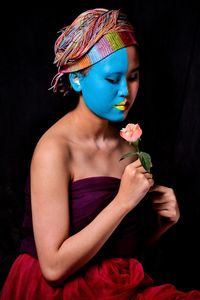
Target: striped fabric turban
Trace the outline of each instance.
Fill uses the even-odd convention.
[[[60,35],[55,43],[55,58],[54,62],[58,68],[58,72],[54,77],[52,81],[52,86],[55,92],[56,91],[58,82],[63,74],[78,71],[86,68],[96,63],[112,53],[122,48],[133,45],[137,45],[137,43],[132,25],[128,22],[127,17],[118,10],[109,10],[101,8],[96,9],[92,9],[84,12],[75,19],[72,24],[62,29]]]

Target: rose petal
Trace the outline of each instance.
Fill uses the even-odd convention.
[[[130,142],[134,142],[138,140],[142,134],[142,130],[139,125],[140,124],[136,124],[130,123],[126,125],[126,127],[121,129],[120,132],[120,136],[126,140],[126,141]]]

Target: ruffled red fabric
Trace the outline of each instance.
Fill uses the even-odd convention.
[[[40,270],[38,260],[26,254],[22,254],[16,260],[11,269],[0,295],[0,300],[78,300],[82,299],[89,300],[126,300],[130,299],[139,300],[195,300],[200,299],[200,291],[194,291],[186,292],[178,291],[172,284],[166,284],[157,286],[153,286],[153,280],[145,273],[141,264],[135,259],[109,259],[99,264],[90,267],[81,274],[70,280],[66,281],[62,287],[54,288],[47,284]]]

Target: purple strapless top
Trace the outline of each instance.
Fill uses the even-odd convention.
[[[120,179],[114,177],[104,176],[99,176],[95,177],[92,177],[81,179],[71,183],[69,189],[70,218],[70,233],[71,235],[81,230],[87,225],[98,215],[100,211],[110,203],[117,193],[120,185]],[[127,215],[122,221],[106,243],[98,253],[97,257],[137,257],[140,252],[147,235],[152,224],[149,219],[149,210],[150,208],[148,198],[144,198],[137,207],[129,213]],[[25,198],[26,206],[23,227],[24,237],[21,244],[21,253],[28,253],[36,258],[37,256],[33,234],[31,211],[30,188],[30,182],[28,179],[25,191]]]

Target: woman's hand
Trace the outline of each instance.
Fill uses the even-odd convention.
[[[151,246],[153,244],[172,226],[177,223],[180,217],[180,213],[178,203],[174,192],[173,189],[164,186],[156,185],[149,190],[150,194],[152,191],[152,205],[153,209],[157,212],[158,216],[158,227],[148,241],[147,245]]]
[[[164,186],[156,185],[152,187],[151,186],[150,192],[155,192],[155,193],[152,197],[152,205],[154,209],[158,214],[161,217],[165,217],[167,222],[173,224],[177,223],[180,217],[180,213],[179,208],[175,194],[173,190],[173,189]]]
[[[152,178],[152,174],[148,173],[141,164],[140,160],[138,158],[137,160],[127,166],[126,167],[122,176],[119,191],[117,197],[118,201],[127,207],[128,211],[134,208],[144,197],[153,185],[154,184],[154,180]]]

